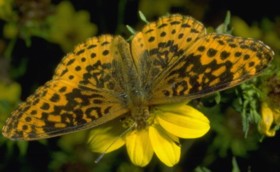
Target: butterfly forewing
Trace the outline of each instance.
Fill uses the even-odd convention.
[[[220,34],[207,34],[203,25],[199,22],[192,18],[179,15],[172,15],[160,18],[157,22],[148,23],[140,33],[136,34],[132,41],[132,53],[137,67],[141,74],[144,88],[148,95],[150,104],[155,104],[168,103],[182,101],[203,96],[207,94],[234,86],[253,77],[265,69],[272,58],[274,52],[267,46],[259,41],[226,35]]]
[[[116,59],[112,54],[112,43],[113,37],[108,35],[104,35],[97,38],[97,37],[90,39],[84,43],[77,46],[73,53],[68,54],[62,61],[56,70],[53,79],[41,87],[14,111],[3,128],[3,135],[9,138],[16,139],[32,140],[51,137],[96,126],[124,114],[127,110],[120,100],[120,95],[125,93],[120,84],[121,78],[112,77],[115,69],[112,66],[112,61]]]
[[[169,71],[172,67],[172,64],[179,59],[184,52],[200,37],[206,33],[204,26],[199,22],[190,17],[183,16],[179,15],[172,15],[167,17],[162,17],[156,22],[152,22],[145,26],[142,31],[136,34],[133,39],[131,45],[132,53],[137,69],[141,75],[140,77],[143,83],[143,87],[147,89],[148,94],[153,94],[152,88],[161,80],[165,73]]]
[[[273,56],[273,52],[269,47],[262,43],[262,42],[229,35],[209,34],[200,38],[190,47],[183,53],[179,60],[172,64],[172,69],[165,73],[160,82],[155,85],[153,92],[153,99],[151,100],[152,104],[163,103],[177,99],[181,101],[200,97],[221,90],[232,87],[253,77],[260,73],[264,69],[267,67]]]

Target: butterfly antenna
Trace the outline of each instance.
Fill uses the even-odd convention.
[[[133,123],[131,126],[122,133],[114,140],[113,141],[105,150],[102,154],[98,156],[98,158],[93,162],[98,163],[99,163],[99,162],[104,156],[108,151],[111,146],[116,143],[116,141],[122,137],[127,133],[132,130],[132,128],[136,126],[136,123]]]

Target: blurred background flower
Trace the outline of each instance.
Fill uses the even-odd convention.
[[[63,1],[56,6],[56,10],[53,16],[49,18],[49,40],[52,42],[59,44],[65,52],[66,52],[70,51],[73,47],[75,45],[96,34],[97,32],[97,26],[94,24],[90,22],[90,15],[88,11],[82,10],[76,12],[72,4],[68,1]]]
[[[266,82],[263,83],[263,92],[264,94],[262,99],[261,110],[262,119],[259,121],[259,129],[260,133],[264,134],[265,136],[272,137],[276,135],[276,131],[279,129],[280,125],[280,82],[279,71],[278,71],[273,74],[268,76],[267,75]]]

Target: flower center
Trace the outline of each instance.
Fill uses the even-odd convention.
[[[133,111],[132,109],[131,114],[132,115],[127,116],[121,121],[124,128],[128,128],[132,127],[133,130],[140,130],[144,129],[149,126],[153,124],[154,122],[154,115],[150,114],[149,109],[147,108],[141,109],[143,108],[137,108]],[[139,111],[136,111],[137,110]],[[141,112],[143,113],[140,113]]]

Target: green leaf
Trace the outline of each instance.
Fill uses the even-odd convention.
[[[28,146],[28,142],[26,141],[20,141],[16,143],[18,144],[17,145],[19,149],[19,152],[20,156],[24,157],[26,154]]]
[[[232,158],[232,163],[233,167],[232,168],[232,172],[240,172],[240,170],[235,157]]]
[[[146,18],[144,14],[140,11],[138,13],[141,20],[147,24],[149,23]]]

